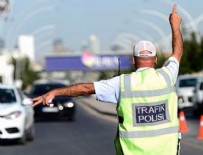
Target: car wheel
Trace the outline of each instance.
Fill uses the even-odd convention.
[[[18,140],[18,142],[19,144],[24,145],[26,142],[26,134],[24,130],[23,136]]]
[[[35,130],[34,124],[32,124],[32,126],[28,129],[27,134],[27,140],[29,141],[33,141],[34,140]]]

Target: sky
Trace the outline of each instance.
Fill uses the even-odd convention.
[[[36,54],[39,56],[43,56],[51,51],[53,41],[58,38],[62,40],[65,45],[69,47],[73,52],[81,49],[81,44],[84,40],[88,40],[90,35],[96,35],[100,42],[101,51],[109,50],[113,44],[118,44],[128,51],[132,48],[133,42],[140,40],[150,40],[156,44],[160,48],[166,51],[171,50],[171,32],[168,20],[169,15],[172,9],[172,4],[177,3],[177,12],[182,16],[184,28],[186,26],[188,33],[193,31],[197,33],[197,38],[200,38],[203,30],[203,1],[201,0],[190,1],[182,0],[100,0],[23,0],[11,0],[10,11],[1,15],[0,22],[0,36],[5,42],[6,48],[14,48],[17,44],[17,39],[19,35],[33,35],[35,39],[35,44]]]

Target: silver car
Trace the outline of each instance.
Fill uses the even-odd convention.
[[[196,85],[195,89],[194,90],[193,100],[194,104],[194,109],[197,114],[203,114],[203,81],[199,81]]]
[[[177,83],[176,85],[178,97],[178,103],[179,109],[186,108],[193,108],[194,106],[193,97],[194,93],[194,89],[196,85],[201,78],[199,75],[193,75],[190,74],[186,75],[182,75],[178,77]]]

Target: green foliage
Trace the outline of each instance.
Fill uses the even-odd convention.
[[[158,54],[157,57],[157,62],[158,60],[156,68],[159,68],[163,66],[165,62],[168,58],[169,57],[166,57],[161,51],[161,54]]]
[[[184,40],[183,49],[183,55],[181,60],[180,69],[180,74],[191,73],[198,72],[202,70],[203,70],[203,39],[201,39],[201,42],[197,42],[196,37],[194,33],[192,33],[190,39]]]
[[[25,57],[23,57],[16,61],[17,60],[13,58],[12,60],[12,64],[14,64],[15,68],[14,75],[14,79],[21,79],[23,83],[22,88],[23,89],[24,89],[31,84],[36,80],[40,78],[39,77],[37,73],[32,69],[31,64],[29,58]]]
[[[194,33],[191,33],[191,35],[190,39],[185,39],[183,42],[183,55],[181,60],[179,74],[194,73],[198,72],[203,70],[203,38],[201,38],[201,42],[197,42],[196,37]],[[159,54],[158,57],[158,61],[157,68],[161,67],[168,58],[168,57],[162,54]]]
[[[27,58],[23,61],[25,61],[25,67],[24,71],[21,73],[21,76],[23,83],[22,89],[24,89],[38,79],[39,79],[39,77],[37,73],[31,68],[31,66],[30,62],[28,58]]]

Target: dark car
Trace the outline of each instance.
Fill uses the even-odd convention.
[[[60,97],[55,97],[49,105],[50,106],[44,106],[41,104],[37,106],[34,108],[35,112],[35,118],[38,119],[46,118],[48,119],[55,118],[55,119],[59,118],[64,119],[64,118],[68,120],[73,120],[74,118],[75,113],[76,109],[75,102],[71,97],[62,96]],[[34,83],[28,95],[31,98],[33,98],[44,94],[51,90],[58,88],[60,88],[66,86],[65,84],[56,82],[47,82],[43,83]]]

